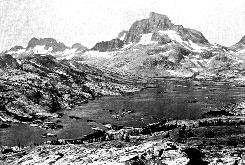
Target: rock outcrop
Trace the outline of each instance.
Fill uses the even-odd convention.
[[[122,31],[118,34],[117,39],[124,40],[125,37],[128,31],[124,30]]]
[[[64,43],[58,42],[54,39],[52,38],[42,38],[38,39],[36,38],[32,38],[28,43],[27,49],[32,49],[36,47],[37,46],[45,46],[43,47],[47,50],[51,48],[52,50],[52,52],[61,52],[68,48]]]
[[[19,68],[19,64],[16,59],[12,57],[13,56],[6,54],[2,54],[4,55],[0,56],[0,68],[4,69],[7,68]]]
[[[96,44],[92,49],[93,50],[103,52],[110,51],[114,51],[119,49],[123,47],[124,44],[122,40],[118,39],[113,39],[110,41],[103,41]]]
[[[23,48],[25,47],[19,46],[18,45],[13,47],[8,51],[17,51],[21,49],[25,49]]]
[[[76,49],[78,51],[83,51],[81,52],[88,50],[88,48],[84,46],[79,43],[74,43],[76,44],[73,44],[71,48],[74,49]]]

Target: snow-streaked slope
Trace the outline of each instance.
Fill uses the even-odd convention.
[[[185,42],[179,34],[178,35],[176,31],[172,30],[167,30],[165,31],[161,30],[157,32],[161,35],[167,35],[171,40],[176,42],[178,43],[187,49],[191,51],[198,52],[196,53],[200,53],[205,50],[208,50],[208,47],[202,46],[199,45],[190,40],[186,41]]]
[[[66,49],[62,52],[53,53],[51,54],[59,60],[63,60],[64,59],[69,60],[73,58],[75,55],[76,57],[76,50],[78,49]]]
[[[104,62],[108,61],[109,60],[113,57],[116,52],[104,52],[94,51],[90,50],[80,54],[78,54],[71,60],[75,60],[77,62],[81,63],[85,63],[93,65],[100,67],[104,64]]]
[[[188,50],[189,50],[193,52],[200,53],[204,51],[209,50],[213,47],[209,46],[203,45],[199,45],[190,40],[185,41],[176,31],[172,30],[168,30],[162,31],[164,30],[160,30],[157,32],[160,36],[163,35],[168,36],[170,40],[174,43],[179,44]],[[136,45],[147,45],[158,44],[158,42],[152,40],[153,33],[148,33],[146,34],[142,34],[140,40]],[[132,45],[130,44],[126,46],[124,46],[124,48],[122,50],[126,48],[127,46],[129,47]]]

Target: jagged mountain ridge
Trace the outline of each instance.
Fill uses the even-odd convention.
[[[26,50],[27,49],[32,49],[39,45],[40,46],[44,45],[44,49],[49,50],[50,48],[52,53],[53,52],[63,51],[68,48],[64,43],[58,42],[54,39],[52,38],[42,38],[38,39],[36,38],[32,38],[28,43]]]
[[[13,57],[17,58],[21,58],[24,56],[36,54],[49,54],[59,59],[72,58],[71,56],[75,55],[78,53],[84,52],[88,50],[88,48],[78,43],[73,44],[72,47],[69,47],[65,45],[65,44],[61,42],[57,42],[55,39],[51,38],[38,38],[40,39],[33,37],[28,43],[27,47],[25,48],[21,46],[16,46],[4,52],[6,54],[13,55]]]
[[[186,28],[180,25],[174,25],[168,17],[157,13],[151,12],[148,18],[134,22],[128,31],[123,31],[119,33],[117,38],[109,41],[103,41],[98,43],[91,49],[87,49],[79,44],[74,44],[71,49],[65,49],[64,51],[56,52],[52,52],[53,48],[52,46],[49,52],[43,52],[40,54],[49,54],[60,60],[66,59],[72,61],[77,61],[94,65],[97,67],[107,68],[127,73],[141,75],[150,77],[158,76],[191,77],[205,73],[204,77],[212,75],[215,76],[219,66],[226,70],[224,66],[234,66],[233,70],[243,68],[243,60],[240,49],[238,54],[237,49],[229,48],[216,44],[209,43],[202,33],[196,30]],[[55,47],[59,43],[51,39],[43,39],[48,42],[47,48],[54,43]],[[25,49],[18,48],[17,51],[24,56],[26,55],[33,54],[33,52],[28,54]],[[241,40],[238,44],[242,46],[243,40]],[[21,57],[13,55],[14,57],[19,58]]]

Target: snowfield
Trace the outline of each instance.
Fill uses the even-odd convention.
[[[147,34],[142,34],[140,41],[136,44],[138,45],[141,44],[142,45],[146,45],[155,44],[158,42],[154,41],[151,40],[153,33],[149,33]]]

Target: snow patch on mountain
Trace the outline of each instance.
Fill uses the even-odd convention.
[[[135,45],[131,42],[127,44],[125,44],[121,50],[124,51],[129,49]]]
[[[37,45],[32,49],[33,53],[38,54],[46,54],[50,53],[53,49],[54,48],[50,47],[47,49],[45,49],[45,45]]]
[[[161,30],[157,32],[161,35],[167,35],[172,41],[176,41],[177,42],[181,45],[187,49],[195,52],[200,53],[203,51],[208,49],[208,48],[203,46],[199,46],[199,45],[190,40],[186,41],[185,42],[179,34],[178,35],[176,31],[172,30],[167,30],[165,31]]]
[[[88,51],[86,52],[85,52],[83,56],[85,56],[93,58],[111,58],[113,54],[114,53],[109,52],[105,52],[93,51]]]
[[[188,71],[176,70],[166,70],[171,76],[178,77],[189,77],[193,76],[193,73],[189,71],[188,73]]]
[[[15,51],[8,51],[7,53],[11,55],[24,53],[26,50],[27,49],[19,49]]]
[[[118,38],[119,39],[123,41],[126,35],[126,33],[123,34],[123,35]]]
[[[64,52],[61,52],[53,54],[53,56],[57,58],[59,60],[63,60],[64,59],[69,60],[73,58],[75,55],[76,57],[76,53],[77,49],[73,48],[75,49],[65,49]]]
[[[151,40],[153,33],[149,33],[147,34],[142,34],[140,41],[136,44],[138,45],[141,44],[142,45],[146,45],[155,44],[158,42],[154,41]]]
[[[236,52],[242,54],[245,53],[245,49],[240,49],[242,50],[240,50]]]

